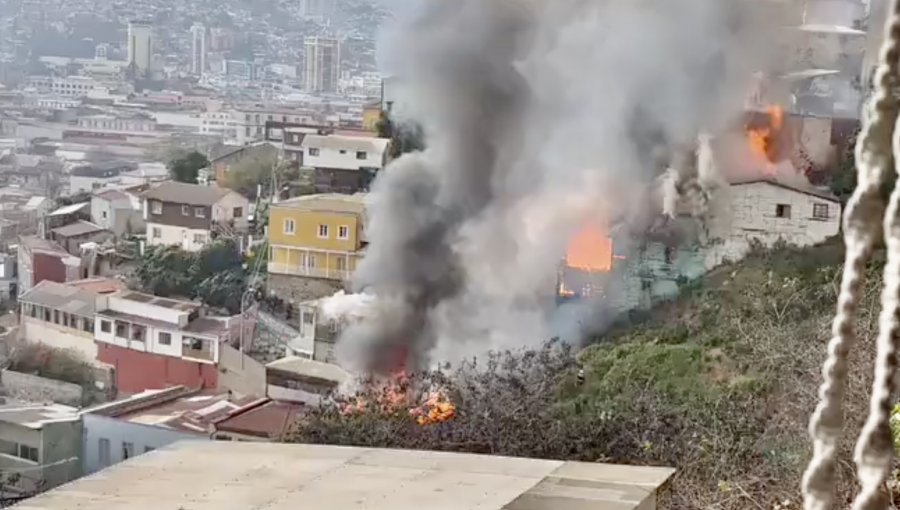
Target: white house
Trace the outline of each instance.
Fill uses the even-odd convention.
[[[303,137],[301,145],[303,152],[303,158],[302,165],[308,167],[345,170],[359,170],[365,168],[381,169],[387,163],[389,140],[375,137],[361,137],[338,135],[328,135],[308,134]]]
[[[19,297],[21,331],[25,341],[44,344],[54,348],[67,349],[79,355],[83,360],[93,363],[97,356],[97,348],[94,339],[94,315],[98,305],[102,307],[106,297],[90,291],[47,280],[43,280]]]
[[[839,200],[831,194],[808,185],[790,184],[770,179],[759,179],[732,183],[727,192],[728,213],[715,225],[710,235],[720,242],[708,248],[707,270],[727,260],[738,260],[744,257],[754,241],[770,247],[780,241],[787,244],[801,247],[815,245],[839,234],[842,214],[842,208]]]
[[[108,296],[105,307],[97,310],[94,331],[97,342],[136,351],[186,359],[198,363],[213,364],[219,361],[219,344],[227,328],[225,323],[216,319],[201,317],[202,309],[200,304],[163,298],[131,291],[122,291]]]
[[[151,246],[164,245],[175,245],[189,251],[200,251],[211,239],[214,231],[227,232],[246,229],[248,225],[249,201],[239,193],[220,187],[189,184],[174,182],[165,182],[144,193],[143,217],[146,224],[147,244]]]
[[[123,191],[117,190],[107,190],[91,196],[91,221],[107,230],[112,231],[117,237],[127,233],[143,232],[145,228],[139,204],[135,197]]]

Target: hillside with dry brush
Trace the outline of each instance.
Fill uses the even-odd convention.
[[[293,428],[289,441],[382,447],[460,451],[504,455],[635,464],[667,465],[679,468],[665,503],[665,508],[764,509],[799,508],[799,479],[809,455],[806,421],[814,406],[840,278],[843,246],[834,243],[809,249],[782,248],[756,252],[740,263],[720,269],[686,289],[680,297],[645,314],[634,314],[580,353],[552,342],[538,350],[500,353],[438,372],[406,375],[401,381],[365,385],[360,394],[314,410]],[[867,410],[883,257],[870,264],[859,328],[861,338],[852,360],[847,416],[855,436]],[[842,480],[852,480],[851,440],[844,445],[840,467]],[[840,501],[848,500],[855,487],[844,482],[838,488]]]

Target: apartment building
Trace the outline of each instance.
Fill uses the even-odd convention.
[[[21,474],[14,487],[24,493],[52,488],[77,478],[81,475],[80,457],[82,428],[77,409],[59,404],[8,403],[0,406],[0,470],[7,472],[17,472]]]
[[[78,354],[84,361],[95,362],[97,355],[97,347],[94,340],[95,313],[97,308],[104,305],[105,297],[85,289],[51,281],[44,280],[19,297],[19,303],[21,334],[24,340],[28,342],[44,344],[54,348],[65,349]]]
[[[71,255],[57,243],[34,236],[23,236],[18,239],[17,255],[18,293],[22,295],[40,282],[47,280],[62,283],[81,278],[81,259]]]
[[[309,125],[316,125],[318,120],[315,112],[305,108],[280,105],[253,104],[251,105],[238,105],[233,108],[232,114],[237,124],[236,141],[242,145],[254,141],[263,139],[267,122],[276,122]]]
[[[299,197],[271,205],[268,232],[270,249],[268,271],[271,275],[280,275],[340,281],[348,280],[362,256],[365,243],[364,227],[365,215],[365,195],[320,194]]]
[[[115,368],[115,385],[118,390],[127,394],[179,385],[194,388],[227,388],[243,394],[265,394],[265,368],[229,345],[239,324],[235,318],[215,318],[206,316],[200,304],[164,298],[131,291],[122,291],[108,296],[105,307],[96,311],[94,331],[98,352],[97,359]]]
[[[147,244],[150,246],[173,245],[189,251],[200,251],[212,238],[214,232],[240,230],[246,229],[249,209],[249,201],[241,195],[230,190],[216,186],[207,186],[173,182],[165,182],[143,194],[144,203],[143,215],[146,226]]]

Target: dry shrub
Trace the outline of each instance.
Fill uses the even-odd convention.
[[[804,250],[786,248],[754,254],[741,264],[721,269],[674,301],[654,311],[644,322],[615,330],[576,356],[568,347],[551,342],[537,350],[501,353],[448,370],[412,375],[413,389],[444,387],[457,408],[454,420],[420,427],[405,409],[383,409],[371,406],[359,413],[344,413],[347,397],[313,410],[293,430],[290,441],[346,445],[458,451],[542,458],[674,466],[678,469],[664,508],[679,509],[799,509],[799,479],[809,457],[808,418],[815,405],[840,276],[841,245],[837,244]],[[883,260],[870,265],[861,311],[860,339],[852,358],[846,413],[849,435],[840,453],[837,492],[841,508],[854,494],[852,444],[867,413]],[[375,402],[382,389],[366,384],[358,397]]]

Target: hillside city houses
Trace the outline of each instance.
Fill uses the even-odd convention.
[[[52,1],[0,3],[0,353],[5,367],[0,373],[0,507],[31,497],[34,508],[102,508],[111,500],[128,505],[151,493],[166,502],[189,490],[210,507],[225,508],[231,497],[249,509],[262,489],[282,499],[270,508],[298,508],[302,496],[349,504],[344,489],[363,502],[378,498],[401,505],[436,489],[428,476],[459,489],[436,495],[447,507],[544,508],[564,491],[578,508],[615,500],[618,508],[654,508],[655,491],[672,475],[671,470],[432,453],[417,457],[391,450],[276,445],[299,418],[359,376],[342,365],[337,347],[347,323],[324,315],[322,301],[345,290],[369,250],[373,184],[411,146],[427,145],[427,138],[412,140],[407,76],[384,76],[375,65],[375,36],[384,13],[375,1],[351,2],[359,11],[349,14],[334,0],[275,3],[264,17],[246,2],[193,3]],[[736,133],[759,128],[775,141],[778,162],[797,171],[728,171],[715,204],[715,220],[702,224],[682,202],[665,211],[648,207],[649,226],[638,233],[614,223],[607,231],[585,233],[596,242],[587,267],[566,254],[550,270],[559,276],[542,297],[555,306],[600,295],[615,314],[648,308],[677,294],[684,284],[761,246],[818,244],[840,233],[842,202],[815,178],[839,157],[859,125],[859,105],[867,92],[882,27],[864,27],[865,7],[856,0],[810,0],[784,20],[786,62],[775,72],[757,74]],[[655,197],[673,184],[658,179],[650,193]]]

